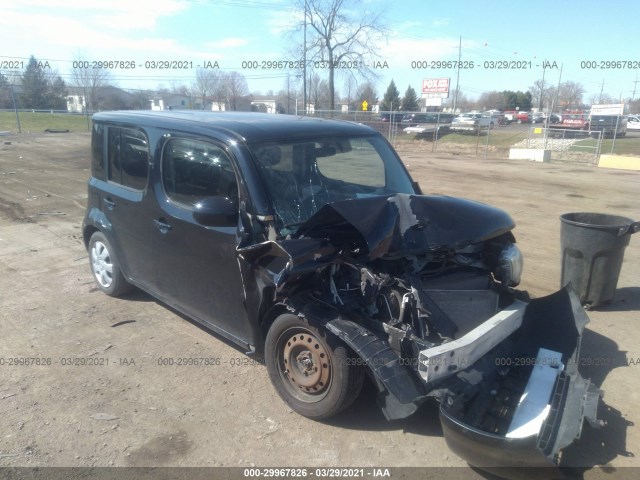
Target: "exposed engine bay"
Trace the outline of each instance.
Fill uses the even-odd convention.
[[[514,223],[506,213],[483,204],[454,198],[397,194],[392,196],[362,198],[326,205],[299,228],[294,237],[278,242],[268,242],[240,250],[242,257],[265,266],[276,289],[275,296],[295,310],[311,315],[308,309],[323,306],[325,319],[340,318],[358,324],[385,341],[404,364],[420,371],[425,383],[442,376],[425,367],[424,353],[435,347],[461,338],[514,302],[520,294],[512,289],[519,284],[522,270],[522,257],[511,232]],[[473,362],[468,358],[458,366]],[[449,376],[458,369],[448,368]]]

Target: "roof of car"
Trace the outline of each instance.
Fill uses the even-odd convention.
[[[93,117],[95,121],[112,121],[143,126],[151,126],[181,130],[187,129],[203,133],[212,132],[226,133],[248,143],[261,142],[270,140],[303,138],[311,136],[322,136],[367,135],[376,134],[376,131],[364,125],[352,122],[340,120],[329,120],[312,117],[251,112],[215,112],[180,110],[168,111],[117,111],[96,113]]]

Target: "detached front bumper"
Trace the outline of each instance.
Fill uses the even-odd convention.
[[[471,465],[508,478],[563,478],[557,467],[561,462],[562,450],[580,437],[584,420],[597,428],[597,408],[601,391],[578,374],[580,336],[588,319],[575,295],[570,290],[564,289],[552,295],[529,302],[521,327],[513,344],[489,353],[476,365],[445,381],[446,394],[440,396],[440,417],[446,441],[451,450]],[[472,379],[483,378],[476,385]]]

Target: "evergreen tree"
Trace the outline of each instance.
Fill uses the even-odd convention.
[[[29,60],[28,64],[22,76],[22,92],[21,97],[23,108],[31,108],[35,109],[48,107],[48,100],[47,96],[48,90],[48,84],[47,77],[43,69],[38,66],[38,62],[32,54]]]
[[[380,110],[383,111],[399,110],[401,105],[400,95],[398,90],[393,80],[391,80],[386,92],[380,105]]]
[[[7,77],[0,73],[0,108],[6,109],[7,108],[13,108],[11,93],[11,88]]]
[[[368,104],[367,108],[368,112],[372,110],[374,105],[378,102],[378,94],[376,90],[375,85],[370,82],[367,82],[357,87],[356,96],[356,103],[355,107],[358,111],[362,109],[362,102],[366,100]]]
[[[54,78],[50,78],[47,93],[47,108],[58,110],[67,110],[67,105],[66,101],[67,91],[66,84],[59,75]]]
[[[409,85],[402,100],[402,110],[407,112],[418,111],[420,107],[419,106],[419,100],[415,90]]]

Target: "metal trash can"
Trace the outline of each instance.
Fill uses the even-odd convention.
[[[590,308],[609,303],[613,300],[623,261],[624,251],[630,240],[630,235],[640,230],[640,223],[625,217],[596,213],[566,213],[561,216],[561,238],[562,262],[561,287],[571,282],[573,288],[579,296],[581,302],[585,307]]]

